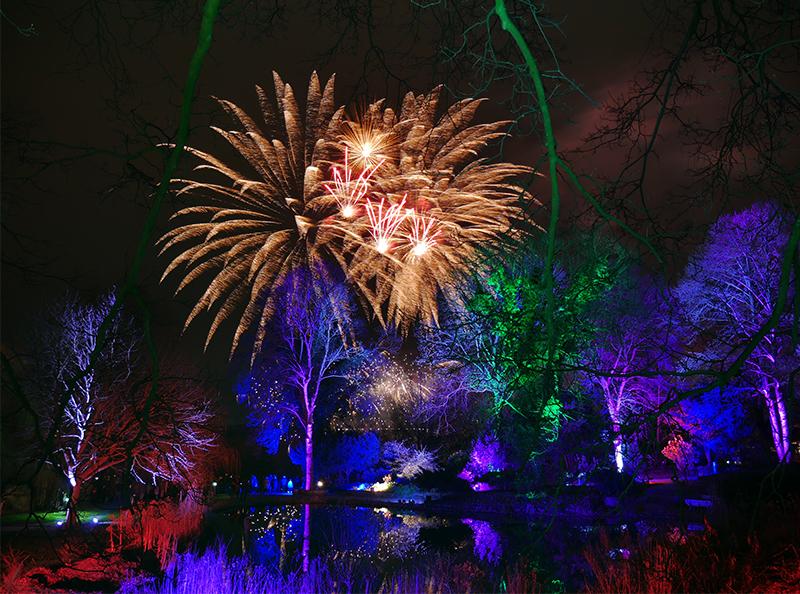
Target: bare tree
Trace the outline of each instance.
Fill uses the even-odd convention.
[[[676,290],[683,317],[694,331],[693,346],[697,352],[687,355],[695,361],[694,367],[704,367],[711,372],[725,369],[736,357],[745,356],[743,377],[763,399],[768,412],[775,449],[780,462],[788,462],[791,458],[790,419],[793,403],[789,398],[794,392],[788,384],[800,361],[797,348],[792,339],[790,312],[781,310],[778,306],[782,261],[791,233],[791,215],[775,202],[760,202],[741,212],[723,216],[711,228],[705,243],[694,254]],[[764,328],[768,329],[755,344],[749,344]],[[772,317],[777,317],[777,323],[769,324]]]
[[[313,483],[314,422],[321,404],[335,398],[337,390],[349,377],[348,368],[356,363],[365,353],[364,349],[353,337],[351,324],[354,305],[345,285],[332,280],[322,267],[312,272],[304,267],[291,272],[274,294],[274,321],[259,358],[243,380],[238,395],[252,408],[251,423],[256,426],[258,442],[275,452],[283,437],[290,433],[301,439],[305,456],[305,489],[311,490]]]
[[[582,351],[577,375],[588,392],[597,394],[607,411],[611,424],[615,461],[618,472],[622,472],[625,464],[623,428],[637,418],[661,405],[654,396],[659,393],[656,384],[665,382],[661,373],[669,371],[671,364],[669,344],[675,341],[670,329],[662,321],[664,310],[660,286],[653,286],[653,280],[641,277],[635,270],[627,270],[611,290],[595,303],[589,316],[594,331],[590,341],[586,342]]]
[[[215,416],[219,413],[219,397],[188,365],[179,366],[174,362],[162,362],[156,398],[149,402],[147,396],[153,385],[153,370],[150,360],[142,350],[143,336],[138,324],[130,315],[120,314],[106,335],[106,345],[98,347],[99,329],[117,298],[112,291],[91,303],[72,295],[58,302],[34,320],[24,366],[22,386],[31,411],[36,415],[39,435],[53,435],[51,451],[43,453],[51,465],[68,480],[71,490],[69,507],[71,522],[77,521],[76,509],[85,483],[106,469],[129,470],[142,482],[159,478],[194,486],[195,469],[205,453],[219,445],[218,432],[212,431]],[[29,441],[44,450],[48,444],[33,438]],[[95,351],[99,352],[97,360],[91,359]]]

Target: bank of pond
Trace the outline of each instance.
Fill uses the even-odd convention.
[[[248,594],[274,592],[623,592],[800,591],[800,498],[790,492],[748,501],[740,495],[736,501],[720,496],[720,482],[709,479],[703,483],[636,486],[624,493],[611,494],[584,489],[563,489],[556,492],[519,494],[500,492],[445,495],[424,492],[406,500],[389,494],[325,493],[296,493],[292,495],[251,495],[244,502],[219,498],[211,508],[191,501],[159,501],[121,514],[105,531],[105,551],[137,566],[116,580],[107,578],[99,590],[86,583],[73,590],[57,589],[66,582],[42,577],[32,582],[41,591],[107,591],[155,593],[226,592]]]

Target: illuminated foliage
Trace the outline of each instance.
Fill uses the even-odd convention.
[[[683,473],[693,463],[695,456],[694,450],[691,444],[683,440],[682,436],[679,434],[671,439],[668,443],[662,450],[662,454],[667,458],[674,463],[678,470]]]
[[[620,473],[625,465],[623,428],[631,429],[647,413],[663,403],[662,393],[668,388],[657,372],[671,369],[670,353],[673,349],[675,330],[669,327],[669,317],[661,286],[657,279],[651,279],[634,268],[620,269],[615,286],[601,295],[586,313],[592,327],[591,340],[587,341],[580,355],[579,366],[575,376],[584,391],[597,400],[607,412],[611,426],[615,466]]]
[[[748,433],[752,433],[752,417],[748,409],[747,388],[729,388],[723,390],[717,389],[706,391],[694,398],[685,400],[680,403],[679,412],[675,417],[680,427],[692,437],[692,441],[702,449],[707,465],[713,462],[712,454],[729,457],[736,454],[747,438]]]
[[[315,465],[319,475],[329,477],[342,473],[349,476],[353,471],[361,475],[361,480],[374,482],[379,472],[378,465],[380,461],[380,441],[375,433],[368,432],[362,435],[345,435],[336,440],[321,451],[318,447],[318,453],[315,457]]]
[[[390,441],[384,444],[382,455],[384,459],[401,478],[412,479],[426,471],[430,472],[439,470],[439,466],[436,461],[436,452],[430,451],[424,447],[416,448],[401,441]]]
[[[472,484],[474,491],[488,490],[488,484],[483,482],[476,482],[489,472],[499,472],[505,470],[507,466],[506,456],[501,443],[494,435],[487,433],[481,438],[473,441],[469,461],[465,467],[458,476]]]
[[[352,337],[351,321],[353,312],[353,304],[346,286],[330,278],[323,267],[313,271],[299,267],[289,275],[273,296],[276,315],[280,323],[273,324],[255,364],[243,377],[237,389],[238,397],[251,408],[250,424],[256,428],[258,441],[272,452],[276,451],[284,436],[298,444],[305,457],[305,489],[313,489],[314,471],[313,463],[315,421],[324,405],[336,400],[340,391],[349,381],[352,367],[357,366],[367,352]]]
[[[777,315],[777,323],[767,327],[767,331],[747,357],[742,380],[763,400],[768,413],[775,450],[780,462],[791,460],[791,423],[789,419],[794,402],[788,399],[787,381],[800,362],[800,358],[791,337],[791,316],[789,311],[776,310],[783,256],[791,233],[792,216],[775,201],[755,203],[741,212],[721,216],[709,231],[705,242],[694,254],[676,290],[684,320],[694,334],[692,338],[698,348],[686,356],[688,367],[712,368],[709,375],[726,368],[741,352],[743,345],[764,328],[771,316]]]
[[[567,417],[566,405],[573,394],[563,386],[572,376],[583,349],[592,337],[594,326],[590,313],[596,302],[612,288],[623,265],[612,243],[600,237],[579,237],[561,242],[559,249],[560,260],[555,270],[554,352],[554,376],[550,382],[546,381],[548,338],[545,316],[547,292],[540,246],[534,237],[523,245],[487,256],[487,261],[495,263],[495,270],[473,282],[474,297],[469,301],[465,312],[456,313],[442,322],[442,328],[427,327],[418,334],[423,358],[465,373],[473,392],[492,394],[492,402],[485,418],[507,448],[510,462],[523,463],[558,439]]]
[[[28,352],[24,358],[23,384],[31,399],[31,409],[36,413],[38,434],[53,436],[53,448],[46,460],[69,482],[71,490],[70,507],[76,506],[86,483],[104,471],[112,469],[121,472],[128,470],[141,483],[155,483],[157,478],[196,488],[201,488],[220,443],[218,433],[214,431],[215,420],[220,415],[218,393],[202,381],[197,370],[176,357],[167,355],[159,360],[158,381],[154,391],[152,361],[144,355],[143,333],[136,320],[124,310],[113,319],[103,345],[98,344],[98,329],[116,301],[113,291],[91,302],[70,294],[37,315],[28,331]]]

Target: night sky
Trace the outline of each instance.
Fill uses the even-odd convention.
[[[150,150],[156,144],[170,141],[177,127],[180,94],[197,37],[199,10],[155,9],[157,3],[103,2],[96,4],[65,0],[32,7],[29,3],[4,1],[2,26],[3,218],[2,341],[17,340],[26,316],[70,288],[94,293],[122,283],[133,259],[163,160],[153,151],[127,161],[119,156]],[[362,27],[358,39],[335,13],[322,10],[331,3],[310,3],[308,10],[285,10],[278,18],[252,12],[253,3],[237,3],[224,9],[200,76],[189,144],[225,158],[227,149],[206,127],[211,123],[227,128],[231,122],[210,96],[227,98],[257,117],[256,83],[273,95],[272,69],[290,83],[302,104],[309,75],[315,68],[323,81],[336,72],[337,103],[385,98],[396,107],[406,91],[427,92],[441,77],[419,61],[434,55],[440,44],[424,24],[434,13],[425,12],[417,39],[410,43],[402,28],[410,20],[403,3],[376,3],[373,39],[380,53],[371,51]],[[637,0],[565,0],[553,8],[562,31],[549,30],[563,72],[597,105],[623,92],[633,74],[658,61],[647,52],[654,25]],[[157,260],[155,248],[150,250],[139,280],[161,323],[177,336],[195,292],[173,301],[175,281],[157,284],[167,259]],[[584,96],[574,92],[564,99],[565,113],[558,116],[556,132],[560,149],[580,148],[582,138],[599,123],[603,112]],[[657,202],[682,181],[686,162],[680,141],[667,126],[659,161],[648,186]],[[535,136],[516,137],[506,145],[504,159],[535,166],[544,150]],[[503,103],[509,86],[498,82],[479,95],[491,99],[478,110],[478,121],[510,117]],[[612,150],[584,158],[576,165],[580,171],[614,174],[624,154]],[[199,356],[209,321],[201,318],[185,336],[184,345]],[[710,97],[691,107],[697,118],[712,118],[719,98]],[[154,238],[167,230],[167,217],[181,206],[168,196]],[[230,336],[220,332],[215,344],[224,359]],[[22,35],[9,21],[24,29],[33,23],[36,35]],[[469,94],[468,80],[456,80],[459,92]],[[336,55],[321,57],[342,36]],[[565,200],[565,219],[578,207]],[[532,190],[546,197],[547,181]],[[701,213],[707,224],[714,213]],[[355,11],[362,22],[367,13]]]

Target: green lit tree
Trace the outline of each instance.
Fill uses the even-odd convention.
[[[524,245],[514,244],[512,249],[487,257],[491,262],[505,262],[486,276],[477,278],[469,288],[474,292],[465,311],[451,314],[439,328],[425,328],[419,336],[423,357],[467,376],[472,392],[491,394],[492,404],[488,419],[516,451],[520,463],[526,463],[543,443],[555,441],[565,417],[564,406],[569,393],[565,386],[579,366],[581,353],[594,335],[592,309],[600,298],[610,291],[622,270],[627,266],[610,239],[589,240],[578,235],[560,244],[559,261],[552,291],[555,304],[554,337],[551,343],[547,320],[549,284],[546,279],[544,262],[540,254],[544,249],[544,242],[533,239]]]

